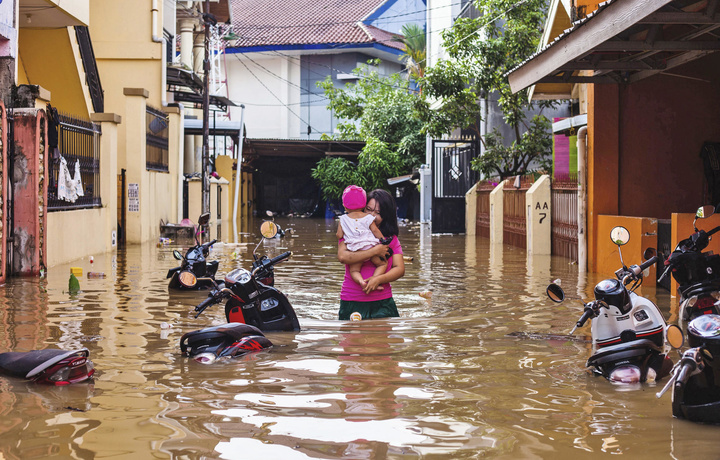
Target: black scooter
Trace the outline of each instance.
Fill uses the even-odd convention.
[[[173,251],[174,258],[181,261],[181,265],[169,270],[166,278],[170,278],[169,289],[192,290],[207,289],[211,288],[215,285],[214,280],[219,265],[219,261],[206,262],[206,257],[208,256],[210,247],[218,241],[215,239],[206,243],[200,243],[199,236],[202,226],[206,225],[209,220],[210,214],[206,213],[200,216],[198,220],[198,225],[195,235],[196,245],[189,248],[184,257],[178,250]]]
[[[680,296],[680,323],[687,323],[700,316],[708,314],[720,314],[720,307],[716,303],[720,298],[720,255],[711,251],[702,252],[709,244],[712,235],[720,230],[719,226],[707,232],[697,229],[696,224],[697,220],[709,217],[714,214],[715,209],[712,205],[700,207],[697,211],[693,224],[695,232],[690,237],[679,242],[665,262],[666,269],[658,280],[661,281],[669,272],[677,282]]]
[[[716,357],[720,356],[720,315],[709,314],[698,317],[690,322],[687,328],[688,342],[691,348],[685,351],[682,357],[673,369],[671,378],[662,390],[656,394],[658,399],[668,390],[672,387],[672,412],[675,417],[697,422],[720,424],[720,360],[715,361]],[[682,332],[677,344],[672,344],[676,349],[682,346]]]
[[[38,383],[57,385],[65,385],[82,382],[91,379],[95,372],[94,366],[89,357],[89,351],[85,349],[70,351],[55,349],[46,349],[23,352],[12,352],[0,353],[0,373],[29,380]]]
[[[207,299],[202,302],[195,308],[196,318],[208,307],[226,300],[225,313],[228,322],[249,324],[256,327],[262,331],[300,331],[300,326],[295,311],[285,295],[274,287],[274,265],[290,257],[292,253],[286,252],[271,259],[264,255],[259,257],[256,252],[260,244],[266,239],[273,238],[279,234],[280,227],[272,221],[264,221],[261,227],[262,240],[258,244],[253,251],[254,260],[250,271],[243,269],[236,269],[227,274],[223,283],[219,284],[212,280],[214,287]]]
[[[220,326],[212,327],[186,333],[182,337],[180,343],[181,352],[185,355],[202,364],[210,364],[220,359],[237,357],[252,352],[260,351],[271,347],[272,343],[260,330],[248,324],[230,323]]]

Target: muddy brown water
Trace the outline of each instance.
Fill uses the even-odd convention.
[[[294,256],[276,269],[276,284],[295,305],[303,330],[298,333],[267,333],[275,347],[240,359],[204,366],[179,355],[181,333],[224,322],[223,309],[217,305],[195,320],[189,313],[205,296],[199,293],[167,294],[166,271],[176,265],[171,246],[132,246],[125,250],[52,268],[45,279],[10,279],[0,290],[0,351],[55,347],[66,349],[87,347],[98,371],[94,383],[57,387],[40,386],[9,377],[0,377],[0,459],[80,458],[368,459],[401,458],[590,458],[618,454],[641,458],[718,458],[720,428],[672,419],[669,395],[657,401],[658,385],[618,386],[589,374],[583,367],[591,348],[582,339],[590,327],[580,330],[580,340],[564,339],[581,312],[580,302],[552,303],[544,294],[548,282],[559,277],[567,293],[588,296],[601,275],[578,276],[576,266],[563,258],[543,256],[527,257],[525,251],[507,246],[491,246],[486,239],[454,235],[432,235],[419,224],[402,225],[400,237],[408,261],[405,277],[392,284],[401,318],[348,323],[335,320],[343,268],[337,261],[334,223],[323,220],[283,219],[279,223],[294,230],[293,235],[260,246],[271,256],[290,249]],[[210,258],[220,260],[220,273],[248,265],[259,231],[242,233],[240,245],[217,245]],[[666,292],[645,287],[642,293],[656,301],[668,318],[676,306]],[[82,266],[81,292],[73,296],[67,292],[70,266]],[[87,279],[87,271],[105,272],[105,279]],[[431,300],[418,294],[432,289]]]

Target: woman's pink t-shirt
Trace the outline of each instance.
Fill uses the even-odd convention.
[[[346,265],[345,275],[341,289],[340,299],[346,301],[354,301],[367,302],[387,299],[393,296],[390,283],[380,284],[385,289],[381,290],[377,289],[368,294],[364,293],[360,285],[355,282],[350,276],[349,266]],[[375,270],[375,265],[369,260],[364,262],[361,268],[361,272],[363,279],[367,279],[371,277]],[[402,249],[397,236],[393,236],[392,240],[388,246],[393,250],[393,254],[398,254],[402,255]],[[392,257],[388,261],[387,271],[392,267]],[[338,241],[342,242],[345,240],[341,239]]]

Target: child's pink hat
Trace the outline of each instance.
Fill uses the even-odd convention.
[[[350,185],[343,190],[342,198],[343,206],[347,209],[361,209],[365,207],[367,202],[367,196],[365,191],[363,188],[356,185]]]

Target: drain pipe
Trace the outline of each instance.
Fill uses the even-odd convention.
[[[163,107],[167,106],[167,100],[166,91],[162,90],[166,84],[167,67],[166,48],[168,46],[165,40],[164,36],[158,35],[158,21],[159,13],[158,0],[152,0],[151,13],[151,38],[153,43],[162,43],[163,45],[161,51],[161,103]]]
[[[577,145],[578,157],[577,161],[578,169],[578,269],[579,273],[587,273],[587,234],[586,230],[587,212],[586,154],[587,146],[587,127],[583,126],[578,130],[577,139]]]
[[[245,108],[244,104],[241,104],[240,128],[239,145],[236,172],[234,198],[233,215],[233,231],[234,237],[233,239],[234,243],[238,243],[238,238],[237,219],[239,199],[239,192],[241,179],[242,157],[244,138],[244,130],[243,126],[244,122],[244,112]]]

